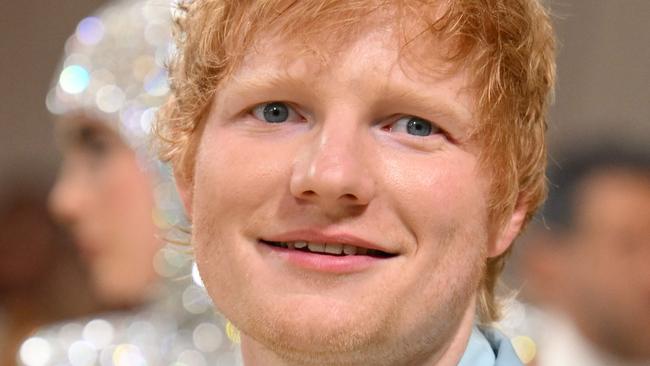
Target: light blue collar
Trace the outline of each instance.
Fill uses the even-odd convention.
[[[475,326],[472,331],[466,350],[458,365],[459,366],[523,366],[516,354],[508,338],[494,329],[490,328],[480,328]]]

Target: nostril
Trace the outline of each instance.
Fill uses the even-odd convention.
[[[358,199],[354,194],[349,194],[349,193],[341,196],[340,198],[344,200],[354,201]]]
[[[315,191],[311,190],[305,190],[307,191],[303,191],[302,195],[306,197],[312,197],[317,195]]]

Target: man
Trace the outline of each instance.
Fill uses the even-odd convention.
[[[650,263],[650,156],[645,152],[603,145],[572,154],[550,173],[552,188],[544,212],[544,222],[548,228],[537,228],[532,232],[523,252],[520,266],[528,285],[527,294],[531,301],[545,310],[538,326],[531,324],[539,334],[539,366],[609,366],[648,365],[650,361]]]
[[[162,157],[173,164],[178,187],[192,223],[192,240],[199,269],[216,307],[241,331],[244,365],[519,365],[508,342],[489,329],[474,327],[478,323],[488,324],[499,316],[494,290],[506,251],[544,196],[544,135],[547,97],[554,81],[553,38],[547,14],[537,1],[276,1],[196,1],[180,3],[177,56],[171,70],[173,95],[157,122]]]
[[[94,315],[85,319],[73,319],[41,330],[22,344],[19,361],[26,366],[40,365],[143,364],[152,365],[229,363],[237,358],[211,309],[209,298],[191,276],[191,257],[179,250],[163,248],[162,229],[178,222],[172,214],[178,211],[172,204],[173,186],[165,177],[165,173],[147,153],[146,136],[156,109],[163,101],[168,90],[163,62],[169,48],[170,9],[167,1],[122,0],[112,2],[80,22],[75,33],[67,42],[61,68],[56,73],[55,84],[47,99],[49,109],[57,115],[56,135],[63,154],[63,164],[50,197],[51,211],[71,233],[86,265],[94,293],[102,304],[113,311]]]

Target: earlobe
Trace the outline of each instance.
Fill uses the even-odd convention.
[[[528,203],[518,202],[515,208],[508,218],[504,223],[504,225],[491,245],[488,251],[488,257],[496,257],[506,252],[520,232],[526,219],[528,208]]]

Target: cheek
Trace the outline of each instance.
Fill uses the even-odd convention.
[[[135,254],[135,248],[149,249],[155,241],[155,226],[152,219],[154,204],[152,182],[148,175],[140,169],[133,154],[129,152],[115,157],[107,166],[103,180],[102,200],[101,209],[104,213],[104,220],[111,225],[110,231],[123,243],[124,251],[129,251]],[[140,245],[134,246],[134,242]]]
[[[487,180],[479,174],[475,156],[459,149],[441,153],[437,158],[425,157],[421,160],[411,159],[404,161],[397,159],[387,159],[388,185],[387,191],[392,192],[392,204],[396,206],[403,222],[410,226],[418,241],[428,241],[431,237],[442,238],[448,237],[459,227],[474,231],[479,228],[484,229],[487,224],[487,197],[488,187]]]
[[[247,215],[264,204],[269,204],[278,195],[273,193],[279,190],[288,190],[290,154],[277,145],[267,146],[258,140],[242,137],[230,130],[207,126],[197,153],[193,197],[201,197],[193,202],[193,217],[197,220],[212,217],[222,223],[233,221],[243,215]]]
[[[198,264],[207,286],[211,289],[211,293],[235,293],[227,289],[239,279],[231,277],[233,273],[239,273],[243,278],[248,275],[241,270],[247,271],[246,249],[235,248],[235,243],[241,242],[239,237],[246,228],[247,223],[254,222],[258,216],[268,217],[267,213],[272,211],[281,195],[276,193],[280,190],[288,190],[288,168],[290,161],[286,152],[276,146],[272,149],[259,142],[239,136],[236,132],[208,125],[204,131],[196,156],[193,191],[192,214],[193,225],[192,238]]]

